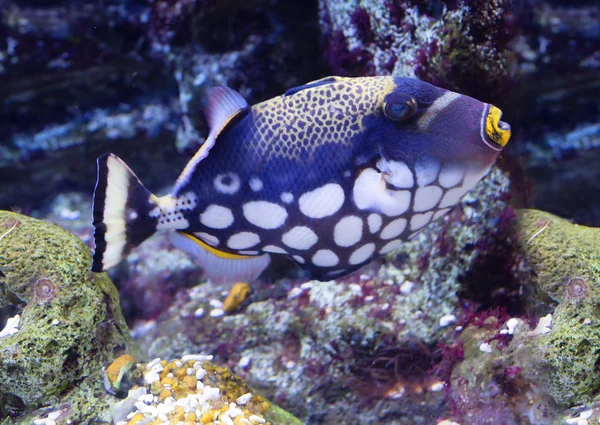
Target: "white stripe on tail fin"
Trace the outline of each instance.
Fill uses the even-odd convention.
[[[107,154],[97,158],[98,172],[97,182],[94,194],[93,217],[95,248],[93,259],[92,272],[102,272],[116,265],[136,246],[152,235],[156,231],[157,219],[150,216],[150,211],[156,207],[158,199],[147,190],[133,172],[123,161],[113,154]]]

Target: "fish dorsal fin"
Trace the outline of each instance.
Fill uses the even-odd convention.
[[[290,96],[303,90],[321,86],[329,84],[346,80],[347,78],[335,76],[330,76],[318,80],[312,81],[306,84],[288,89],[283,96],[285,97]]]
[[[200,162],[208,156],[210,149],[214,146],[218,136],[235,118],[248,112],[250,107],[246,100],[237,92],[225,86],[219,86],[211,89],[208,94],[207,99],[206,116],[210,130],[208,137],[187,165],[179,177],[175,186],[176,189],[181,187],[188,183],[190,177]]]

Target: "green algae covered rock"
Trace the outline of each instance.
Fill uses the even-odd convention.
[[[600,229],[577,225],[548,213],[525,209],[519,215],[517,228],[522,240],[521,247],[526,263],[531,271],[528,279],[534,286],[540,304],[545,302],[553,310],[551,331],[539,338],[540,352],[552,371],[548,379],[548,392],[558,403],[569,405],[591,401],[597,395],[600,385]]]
[[[461,359],[452,370],[452,396],[457,408],[470,423],[495,423],[492,418],[502,418],[504,424],[563,424],[568,417],[572,423],[578,423],[575,418],[589,419],[589,423],[598,423],[598,415],[590,409],[600,401],[600,229],[580,226],[548,213],[534,210],[520,210],[514,223],[515,240],[519,241],[514,248],[523,283],[529,287],[528,314],[537,318],[536,324],[517,317],[508,318],[502,313],[466,327],[457,338],[462,352]]]
[[[66,403],[74,420],[81,409],[84,415],[92,414],[101,400],[90,401],[92,394],[102,393],[102,366],[109,364],[118,355],[135,349],[120,309],[118,292],[106,274],[93,274],[89,272],[91,253],[84,243],[68,232],[52,224],[10,212],[0,211],[0,329],[9,318],[14,319],[18,314],[20,319],[17,326],[10,331],[6,329],[0,338],[0,419],[8,415],[17,416],[40,407]]]

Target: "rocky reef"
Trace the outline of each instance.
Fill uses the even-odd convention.
[[[600,421],[600,343],[598,305],[600,277],[600,110],[599,49],[600,8],[592,1],[430,0],[266,0],[211,2],[200,0],[85,0],[76,7],[66,0],[48,2],[4,0],[0,10],[0,206],[25,213],[0,212],[0,424],[99,423],[137,425],[159,423],[284,424],[377,423],[396,424],[587,425]],[[208,281],[195,261],[158,235],[145,242],[109,274],[90,274],[91,208],[96,156],[108,150],[123,156],[153,192],[165,192],[207,134],[203,110],[206,89],[222,83],[238,91],[252,104],[328,74],[351,76],[389,74],[419,78],[499,105],[513,128],[513,138],[494,169],[455,210],[386,257],[345,278],[327,282],[305,280],[287,263],[276,264],[251,285],[218,285]]]
[[[91,260],[91,252],[79,239],[55,225],[10,212],[0,212],[0,326],[5,328],[0,334],[0,417],[11,416],[16,417],[34,410],[51,406],[69,411],[64,416],[79,418],[106,408],[108,401],[100,396],[94,403],[85,400],[101,388],[101,368],[125,352],[136,352],[136,347],[131,338],[120,309],[118,292],[106,274],[90,274],[88,266]]]

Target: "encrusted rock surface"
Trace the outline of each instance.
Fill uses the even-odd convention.
[[[524,280],[532,287],[527,307],[532,313],[527,319],[509,318],[505,315],[490,316],[466,328],[458,339],[464,358],[453,368],[450,393],[455,406],[454,418],[460,422],[518,425],[526,420],[531,424],[594,424],[600,417],[598,394],[600,339],[600,314],[597,307],[600,278],[600,229],[576,225],[556,216],[536,210],[521,210],[514,224],[520,250],[515,255],[521,256]]]
[[[320,20],[327,49],[326,55],[333,72],[345,75],[383,75],[390,74],[408,77],[417,77],[426,81],[465,93],[489,99],[500,93],[510,80],[512,71],[510,62],[513,55],[508,45],[517,29],[514,25],[515,11],[509,7],[511,2],[506,0],[459,2],[426,2],[407,0],[392,1],[364,0],[320,0]]]
[[[106,400],[98,399],[98,406],[89,403],[82,394],[90,394],[98,390],[102,366],[121,353],[136,350],[120,310],[118,292],[106,274],[92,275],[89,271],[91,252],[79,239],[59,227],[15,213],[0,211],[0,327],[5,327],[8,318],[19,316],[18,325],[0,338],[0,413],[18,415],[46,405],[68,403],[74,417],[86,416],[89,407],[96,412]]]

